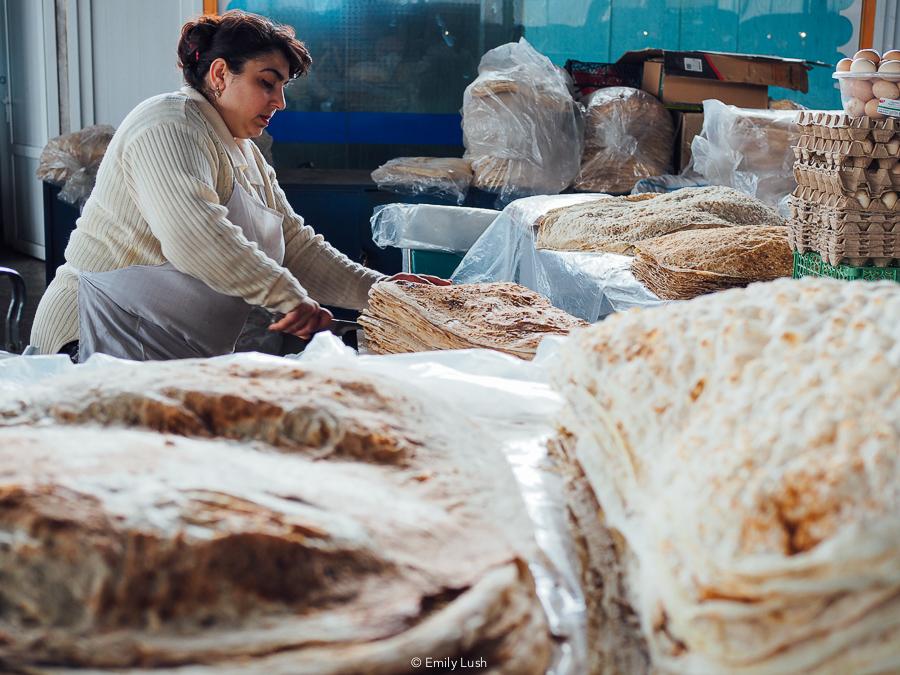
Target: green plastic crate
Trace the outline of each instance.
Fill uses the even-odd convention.
[[[794,251],[793,256],[793,278],[800,278],[809,276],[826,277],[847,280],[861,280],[870,281],[891,280],[900,282],[900,267],[857,267],[846,265],[832,265],[823,260],[818,254],[813,252],[801,253]]]
[[[434,275],[443,278],[449,278],[463,259],[464,255],[449,252],[413,249],[409,251],[410,269],[411,273]]]

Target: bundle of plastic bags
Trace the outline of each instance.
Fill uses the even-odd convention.
[[[671,116],[656,97],[640,90],[628,87],[608,87],[596,91],[582,100],[587,110],[585,125],[585,145],[579,174],[575,182],[575,189],[590,192],[625,193],[630,192],[638,180],[667,173],[670,168],[674,139],[674,129]]]
[[[474,187],[499,194],[501,203],[527,195],[558,193],[570,185],[578,173],[583,141],[583,124],[580,105],[572,98],[565,73],[554,66],[548,58],[535,51],[524,38],[517,43],[508,43],[487,52],[480,61],[478,77],[465,90],[462,110],[465,157],[472,162]]]
[[[100,164],[115,130],[111,125],[96,125],[87,127],[79,131],[66,134],[51,139],[44,148],[41,155],[36,177],[61,187],[60,199],[72,204],[83,204],[92,191]]]

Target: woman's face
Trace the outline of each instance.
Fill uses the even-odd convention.
[[[236,74],[232,73],[223,60],[218,59],[211,65],[209,73],[213,92],[217,87],[222,94],[212,97],[212,102],[219,112],[234,137],[242,139],[258,137],[267,126],[275,112],[285,108],[284,86],[288,83],[289,65],[285,56],[279,50],[245,61],[243,72]]]

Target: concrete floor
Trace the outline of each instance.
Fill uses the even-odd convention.
[[[0,267],[12,268],[23,277],[26,288],[26,303],[22,321],[19,328],[20,339],[27,345],[30,340],[31,328],[38,303],[45,290],[45,265],[43,261],[31,257],[0,246]],[[0,349],[7,350],[6,317],[12,296],[11,285],[6,277],[0,277]]]

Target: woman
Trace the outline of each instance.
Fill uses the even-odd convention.
[[[361,310],[365,306],[369,287],[387,277],[351,261],[313,232],[291,208],[274,175],[250,139],[260,135],[276,112],[285,108],[284,86],[309,69],[311,57],[292,29],[251,14],[233,11],[184,24],[178,48],[179,63],[187,85],[177,92],[147,99],[127,116],[112,139],[99,169],[96,184],[66,250],[66,259],[39,304],[30,342],[41,353],[78,353],[81,360],[98,351],[125,358],[144,360],[213,356],[231,352],[252,306],[261,306],[284,315],[269,328],[306,338],[328,327],[333,317],[320,303]],[[431,277],[398,274],[390,278],[429,283],[450,283]]]

